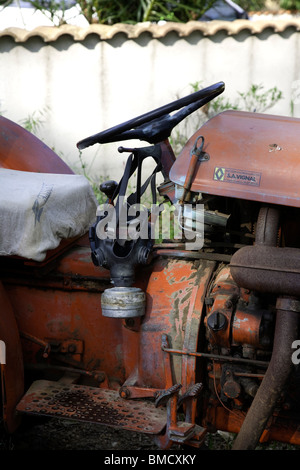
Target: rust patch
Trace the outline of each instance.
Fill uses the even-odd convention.
[[[71,384],[67,385],[60,383],[43,380],[40,380],[33,383],[29,390],[17,407],[17,412],[67,418],[80,421],[91,422],[123,429],[139,432],[154,434],[160,433],[166,424],[166,413],[165,409],[157,409],[151,402],[125,400],[120,397],[117,391]]]

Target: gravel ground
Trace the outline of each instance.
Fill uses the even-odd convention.
[[[31,450],[37,451],[68,450],[103,450],[120,451],[137,450],[141,451],[156,450],[160,450],[150,436],[138,433],[121,431],[95,424],[86,423],[82,424],[71,420],[51,418],[25,418],[23,421],[22,425],[14,435],[9,437],[5,434],[2,426],[0,430],[0,450],[10,450],[14,451]],[[227,433],[208,434],[202,450],[229,450],[233,441],[233,436]],[[300,447],[277,443],[269,443],[271,444],[259,446],[258,449],[275,450],[299,450]],[[174,445],[171,450],[180,450],[180,446]]]
[[[86,423],[82,424],[72,420],[51,418],[52,419],[36,418],[31,418],[25,420],[19,430],[12,436],[8,439],[3,432],[0,441],[0,449],[4,450],[8,449],[13,450],[116,450],[120,451],[125,450],[159,450],[151,437],[143,434],[122,431],[112,428],[95,424]]]

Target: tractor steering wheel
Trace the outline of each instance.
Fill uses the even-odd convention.
[[[86,138],[77,143],[77,147],[81,150],[97,143],[101,144],[132,139],[138,139],[153,144],[160,142],[168,138],[175,126],[189,115],[220,94],[224,91],[225,87],[224,82],[219,82],[215,84],[149,112],[106,130]],[[168,114],[179,109],[179,111],[173,115]]]

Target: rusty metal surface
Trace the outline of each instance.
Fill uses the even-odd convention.
[[[71,384],[66,386],[65,384],[43,380],[35,381],[26,394],[17,406],[17,410],[21,413],[26,413],[71,419],[101,424],[127,430],[152,434],[157,434],[161,432],[165,426],[167,418],[165,408],[157,409],[154,405],[149,402],[133,400],[123,400],[116,391],[110,390]]]
[[[46,344],[62,344],[71,340],[74,344],[81,341],[84,346],[80,359],[74,364],[74,354],[69,351],[55,350],[52,346],[48,359],[51,363],[54,357],[60,356],[61,365],[68,364],[79,368],[91,371],[99,370],[99,364],[101,360],[101,369],[121,385],[133,369],[137,359],[136,352],[139,334],[123,325],[122,320],[102,317],[101,306],[101,294],[109,285],[109,271],[95,268],[90,259],[90,250],[83,246],[71,248],[64,256],[57,260],[56,264],[51,272],[35,271],[34,267],[26,267],[18,272],[11,271],[5,281],[5,286],[7,294],[15,311],[20,331],[24,333],[27,339],[22,337],[22,343],[25,363],[33,365],[39,361],[41,345],[44,352]],[[145,290],[147,286],[147,267],[139,276],[139,282],[137,286]],[[27,338],[38,338],[37,344]],[[122,351],[126,351],[123,357]]]
[[[269,420],[268,425],[264,432],[261,434],[260,442],[269,442],[273,441],[286,442],[296,445],[300,445],[300,434],[299,419],[295,416],[292,420],[290,416],[284,415],[279,415],[274,413],[273,417]],[[233,433],[238,433],[242,425],[245,418],[245,412],[241,410],[235,409],[234,412],[229,413],[223,406],[217,406],[217,403],[215,407],[212,406],[207,409],[207,413],[202,425],[206,425],[210,431],[215,431],[215,429],[221,430]],[[213,422],[215,427],[211,427]]]
[[[158,259],[155,265],[147,286],[147,299],[146,314],[141,326],[137,368],[139,385],[150,385],[155,388],[164,388],[172,385],[171,380],[175,383],[181,383],[184,391],[194,383],[196,371],[196,359],[192,357],[170,357],[173,378],[168,379],[166,375],[165,357],[166,353],[162,349],[161,341],[163,333],[168,336],[171,348],[196,351],[197,347],[198,336],[207,285],[210,279],[215,266],[215,262],[200,260],[202,261],[174,260]]]
[[[300,170],[298,150],[300,123],[299,119],[261,114],[233,111],[226,111],[213,118],[191,137],[171,169],[170,176],[171,181],[183,186],[190,162],[190,152],[197,136],[203,135],[205,140],[204,151],[209,153],[210,159],[201,163],[192,184],[191,191],[265,202],[300,207],[300,198],[298,181],[300,177]]]
[[[254,450],[272,414],[293,369],[293,364],[291,360],[291,346],[294,340],[298,338],[298,333],[299,313],[289,311],[277,310],[277,316],[273,351],[271,361],[266,373],[253,401],[233,446],[233,450]]]

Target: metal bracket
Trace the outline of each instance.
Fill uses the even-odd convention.
[[[198,162],[206,161],[210,159],[210,158],[209,154],[203,151],[204,141],[204,137],[201,135],[196,138],[193,148],[191,150],[191,156],[194,155],[198,157]],[[199,147],[197,145],[200,139],[202,140],[202,141]]]

